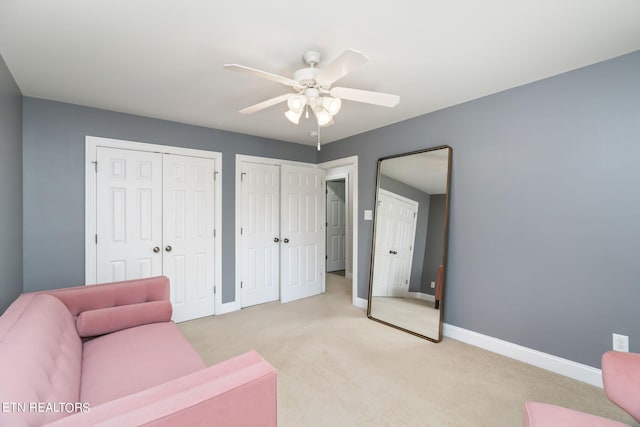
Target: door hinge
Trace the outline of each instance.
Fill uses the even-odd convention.
[[[213,293],[215,296],[216,292],[216,286],[213,286]]]
[[[218,171],[214,171],[213,176],[215,182],[217,180],[217,176],[219,172]]]
[[[409,279],[405,280],[405,284],[408,284],[408,280]]]
[[[240,230],[240,234],[243,235],[243,229],[241,226]]]
[[[243,288],[243,283],[241,280],[240,286],[241,284],[241,288]]]
[[[94,166],[94,170],[96,174],[98,170],[98,162],[96,161],[92,161],[92,162]]]
[[[248,174],[243,172],[241,174],[241,181],[243,181],[244,175]]]
[[[99,243],[98,242],[98,236],[99,235],[95,234],[95,244]]]
[[[213,236],[215,239],[216,235],[216,229],[214,229],[213,232]]]
[[[418,215],[417,214],[415,211],[413,214],[414,218]]]

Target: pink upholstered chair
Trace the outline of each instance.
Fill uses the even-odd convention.
[[[604,389],[606,394],[610,400],[631,415],[636,421],[640,422],[640,354],[609,351],[602,356],[602,370]],[[604,418],[553,405],[535,402],[526,402],[523,415],[523,426],[528,427],[540,426],[549,427],[559,426],[566,427],[583,427],[587,426],[598,427],[615,427],[626,426],[624,424]]]

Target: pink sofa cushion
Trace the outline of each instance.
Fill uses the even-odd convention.
[[[38,295],[30,299],[19,317],[13,319],[13,324],[6,331],[0,342],[0,401],[27,404],[25,412],[1,413],[0,425],[31,426],[41,425],[69,415],[64,412],[46,412],[30,411],[28,405],[32,402],[36,403],[59,402],[72,403],[79,402],[82,352],[82,344],[76,330],[73,318],[65,306],[57,299],[49,295]]]
[[[526,402],[523,414],[523,426],[526,427],[621,427],[629,427],[628,425],[601,417],[577,411],[554,405],[536,402]]]
[[[170,301],[154,301],[142,303],[84,311],[77,318],[76,323],[78,334],[82,337],[89,337],[101,335],[133,327],[152,323],[167,322],[171,320],[172,308]]]
[[[640,422],[640,354],[634,353],[612,351],[608,351],[602,357],[602,369],[604,389],[609,399],[624,410],[633,417],[636,421]]]
[[[149,324],[119,331],[84,342],[82,366],[82,376],[80,392],[81,400],[94,406],[129,394],[137,392],[207,367],[203,361],[173,322]]]

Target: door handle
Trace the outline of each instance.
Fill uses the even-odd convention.
[[[160,252],[160,247],[157,246],[153,248],[153,252],[156,253]]]
[[[167,252],[171,252],[172,250],[172,246],[168,245],[165,247],[165,251]]]
[[[397,254],[397,251],[391,250],[388,252],[391,254]]]
[[[285,243],[289,243],[289,239],[287,238],[286,238],[282,241]]]
[[[277,237],[276,237],[272,240],[276,243],[280,242],[279,241],[279,238]]]

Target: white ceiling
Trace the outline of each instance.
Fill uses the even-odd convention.
[[[450,149],[441,149],[401,156],[383,160],[381,163],[381,174],[392,178],[396,180],[418,189],[428,194],[445,194],[447,189],[447,185],[449,158]]]
[[[340,81],[337,85],[400,95],[400,104],[393,109],[345,101],[333,126],[321,129],[322,142],[329,142],[628,53],[640,49],[640,0],[555,0],[515,1],[511,0],[393,1],[330,0],[308,3],[298,1],[112,0],[1,0],[0,5],[0,50],[23,95],[72,103],[312,145],[316,142],[308,133],[314,128],[312,119],[295,126],[284,118],[285,103],[251,115],[240,115],[237,110],[290,90],[277,83],[222,69],[224,63],[236,63],[290,77],[302,65],[302,54],[309,49],[319,50],[326,62],[349,47],[364,52],[371,61]]]

